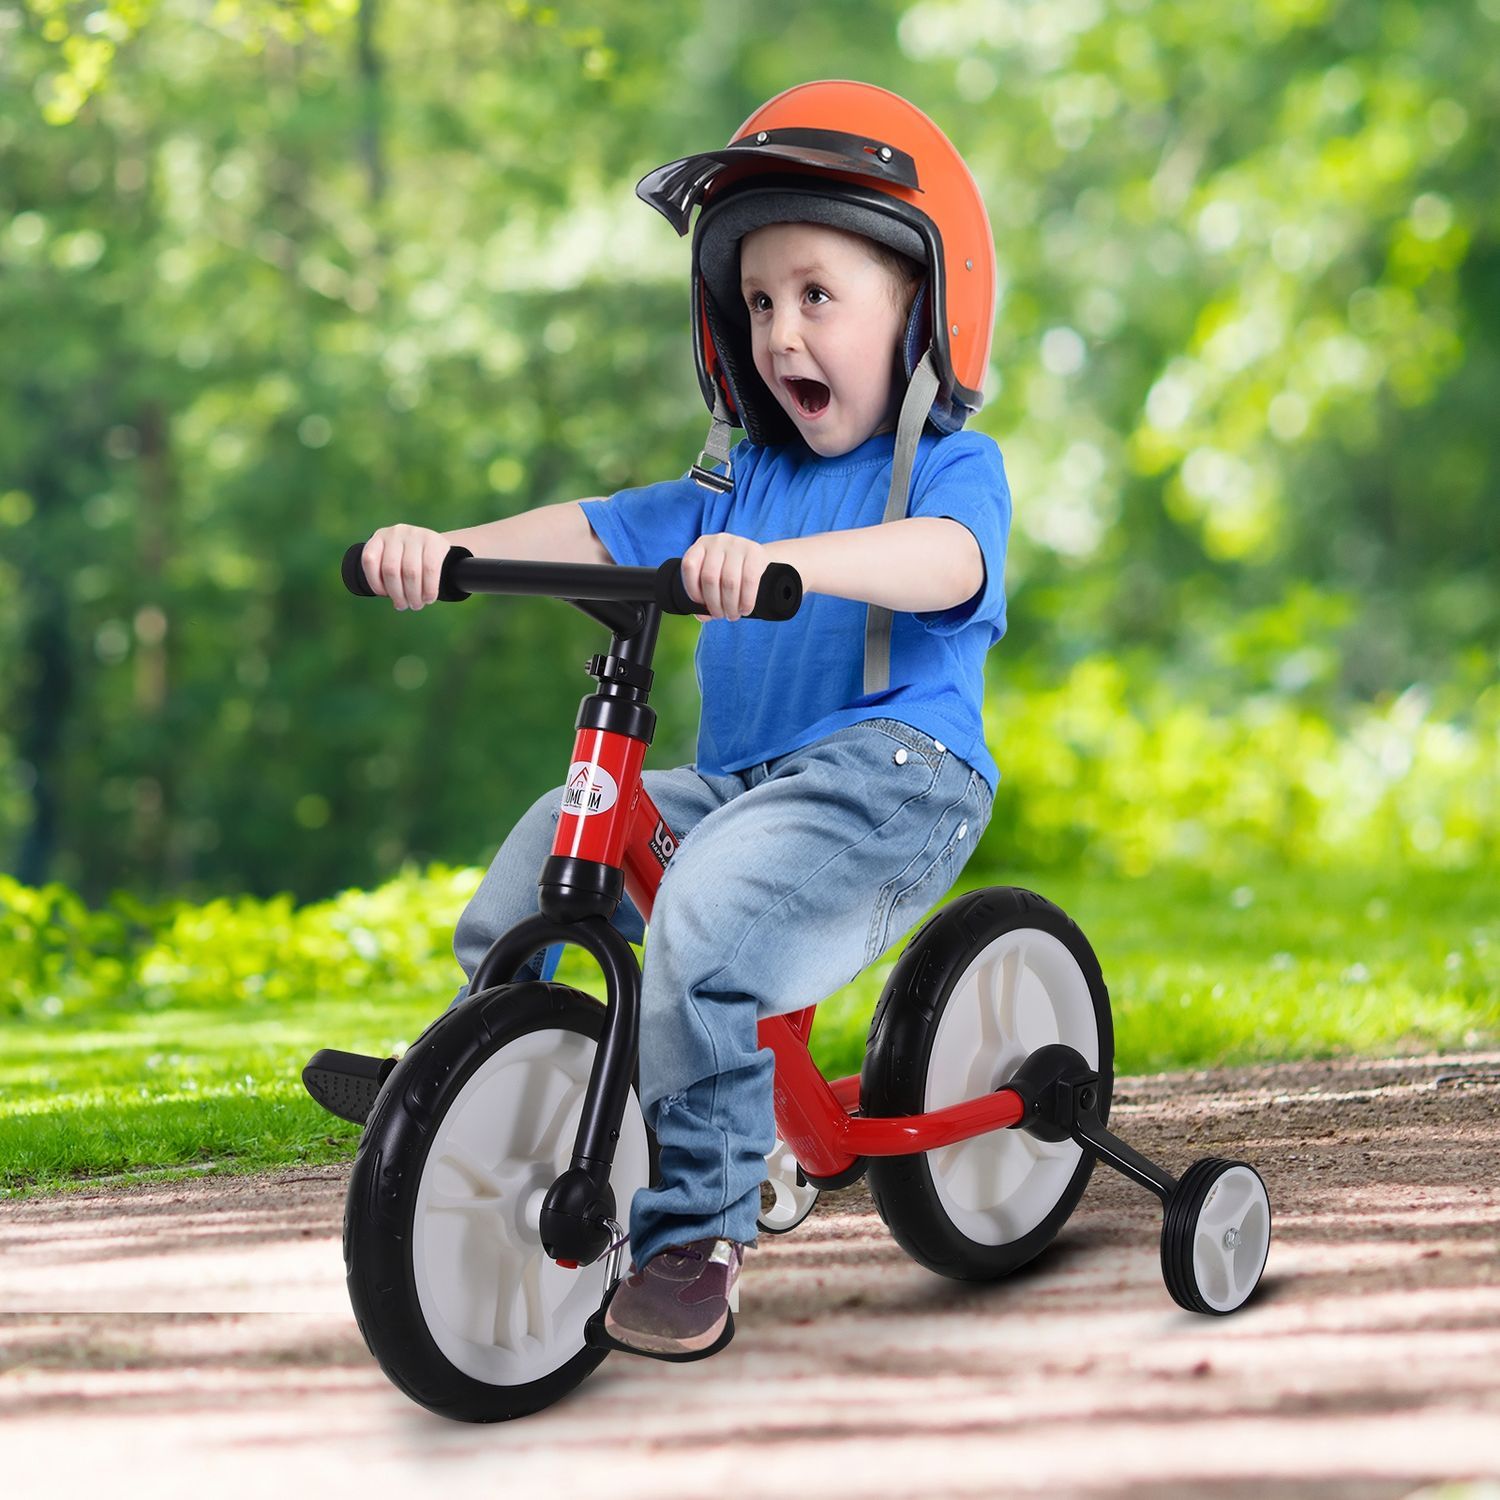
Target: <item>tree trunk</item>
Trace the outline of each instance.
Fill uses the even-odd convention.
[[[375,44],[374,34],[379,0],[361,0],[358,12],[358,66],[361,83],[362,121],[358,138],[360,155],[365,167],[371,207],[377,209],[383,200],[386,182],[381,129],[383,109],[381,60]]]
[[[156,774],[139,778],[132,838],[137,869],[159,888],[171,888],[191,878],[191,853],[182,838],[172,838],[176,745],[164,722],[169,690],[168,616],[161,602],[168,598],[164,574],[170,543],[172,471],[165,411],[157,400],[145,404],[139,416],[140,454],[139,600],[132,627],[135,639],[134,710],[146,744],[155,748]]]
[[[18,696],[20,730],[16,741],[21,760],[33,769],[32,818],[21,840],[15,874],[22,883],[37,886],[47,883],[58,835],[58,787],[62,779],[62,732],[73,697],[73,676],[69,657],[66,595],[55,579],[36,568],[23,571],[23,586],[30,598],[21,654],[23,688]],[[39,507],[49,502],[48,495],[38,494]]]

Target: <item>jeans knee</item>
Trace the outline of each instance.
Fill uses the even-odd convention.
[[[675,974],[683,982],[712,958],[709,967],[717,967],[722,960],[724,932],[717,929],[712,910],[712,897],[691,880],[664,878],[658,889],[652,911],[650,933],[659,960],[666,959]],[[671,871],[672,876],[681,877],[681,871]]]
[[[552,846],[563,790],[560,786],[537,800],[518,820],[495,854],[481,882],[459,916],[454,929],[453,950],[461,966],[470,977],[495,937],[538,909],[536,879]]]

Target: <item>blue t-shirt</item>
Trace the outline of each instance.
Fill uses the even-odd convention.
[[[791,621],[711,620],[702,626],[695,657],[701,700],[697,766],[718,775],[771,760],[862,720],[880,717],[901,720],[937,739],[984,776],[993,793],[1000,775],[985,742],[981,712],[986,654],[1006,631],[1003,575],[1012,504],[1000,450],[991,438],[968,430],[940,437],[925,432],[917,445],[908,517],[948,517],[963,524],[978,541],[985,568],[985,582],[971,599],[944,612],[892,612],[889,688],[873,695],[862,691],[867,603],[810,592]],[[802,445],[761,447],[742,440],[731,454],[734,489],[718,495],[685,476],[581,503],[590,525],[617,565],[654,567],[683,553],[703,534],[730,533],[764,543],[881,523],[890,485],[895,436],[885,432],[837,458],[821,458]]]

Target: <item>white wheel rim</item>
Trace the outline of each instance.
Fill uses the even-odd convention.
[[[438,1348],[458,1370],[488,1384],[511,1387],[534,1381],[561,1367],[584,1347],[584,1323],[602,1301],[607,1257],[574,1271],[559,1266],[544,1253],[537,1225],[544,1192],[569,1164],[596,1043],[568,1029],[548,1028],[526,1034],[503,1046],[474,1072],[444,1116],[429,1150],[418,1187],[412,1241],[414,1279],[423,1318]],[[618,1219],[626,1224],[634,1191],[648,1185],[649,1159],[644,1123],[634,1090],[629,1092],[611,1177]]]
[[[1247,1166],[1236,1165],[1221,1174],[1211,1187],[1194,1223],[1192,1245],[1193,1275],[1199,1295],[1217,1312],[1233,1311],[1247,1299],[1261,1277],[1268,1254],[1270,1234],[1270,1207],[1265,1187],[1258,1175]]]
[[[767,1180],[774,1191],[774,1202],[759,1213],[758,1220],[760,1226],[771,1232],[785,1231],[799,1223],[814,1206],[820,1190],[811,1184],[799,1185],[797,1181],[798,1164],[794,1155],[778,1137],[772,1152],[767,1158]]]
[[[1061,1042],[1077,1050],[1094,1069],[1099,1065],[1099,1032],[1087,980],[1070,950],[1057,938],[1038,929],[1018,928],[998,936],[971,961],[950,993],[933,1042],[926,1082],[925,1107],[929,1111],[985,1095],[1007,1083],[1027,1056],[1044,1046]],[[1034,1230],[1059,1202],[1080,1160],[1082,1149],[1075,1141],[1047,1142],[1020,1128],[994,1131],[925,1153],[937,1195],[954,1226],[974,1242],[991,1246],[1012,1243]]]

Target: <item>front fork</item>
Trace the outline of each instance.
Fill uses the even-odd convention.
[[[508,980],[538,949],[562,940],[584,947],[598,962],[608,990],[602,1035],[594,1057],[570,1165],[549,1187],[540,1210],[539,1229],[545,1254],[562,1265],[591,1264],[621,1238],[610,1174],[636,1065],[642,975],[631,946],[610,921],[624,893],[624,864],[641,790],[641,769],[655,719],[650,710],[631,696],[649,688],[650,672],[623,656],[593,657],[587,669],[602,682],[600,692],[583,700],[553,845],[539,878],[539,914],[516,925],[490,948],[471,981],[471,993]]]
[[[638,1043],[641,976],[636,957],[627,940],[602,916],[585,916],[564,922],[540,914],[523,920],[496,941],[475,971],[469,990],[475,995],[497,983],[507,983],[538,949],[559,941],[579,945],[593,955],[605,978],[608,998],[600,1041],[595,1053],[570,1165],[546,1191],[538,1224],[545,1253],[561,1263],[590,1264],[611,1247],[617,1207],[609,1178],[635,1068]]]

